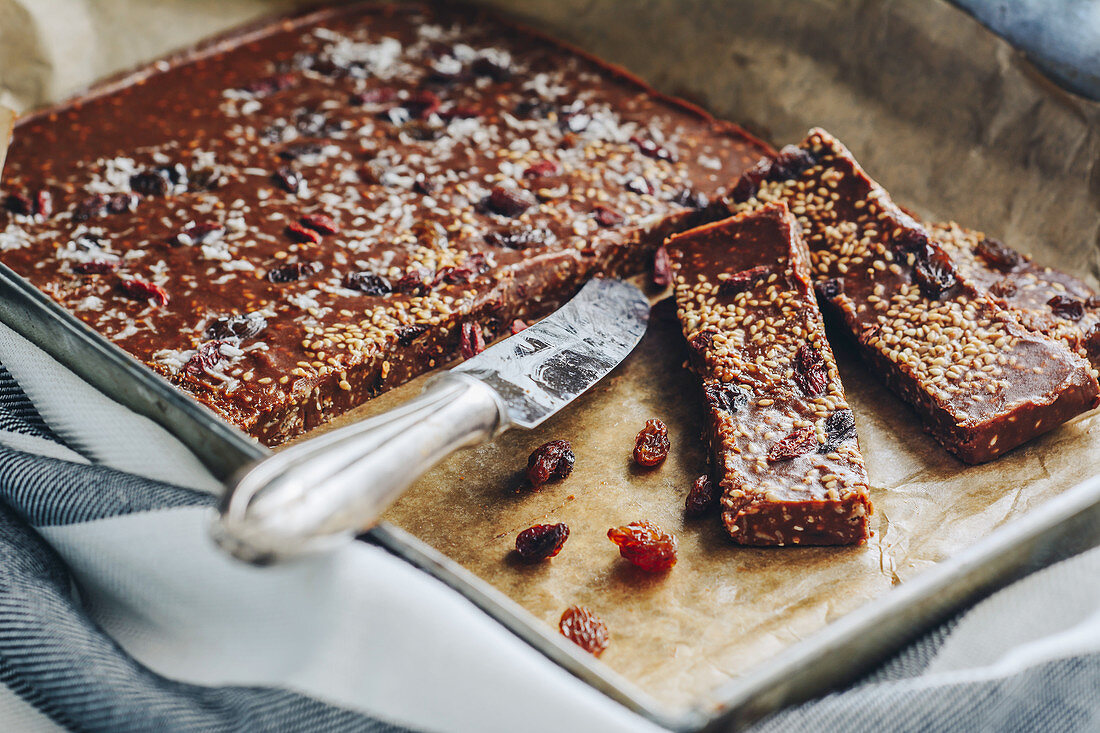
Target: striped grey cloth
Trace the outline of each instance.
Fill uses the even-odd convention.
[[[5,327],[0,326],[0,619],[0,730],[317,731],[644,731],[656,729],[562,672],[446,588],[378,548],[360,543],[334,556],[267,570],[247,568],[222,557],[205,537],[217,482],[163,430],[111,403]],[[779,714],[755,726],[757,731],[818,730],[867,731],[1100,730],[1100,551],[1092,551],[1038,573],[992,597],[915,644],[863,683]]]

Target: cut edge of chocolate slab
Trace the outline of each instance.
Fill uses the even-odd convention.
[[[886,384],[914,406],[933,436],[966,463],[986,462],[1098,405],[1100,390],[1088,364],[1062,344],[1024,328],[1015,317],[959,273],[952,260],[918,222],[893,203],[886,191],[869,177],[845,146],[828,132],[816,127],[799,146],[785,146],[773,161],[764,160],[742,178],[731,196],[734,212],[765,201],[786,201],[805,229],[814,262],[814,275],[826,317],[840,318]],[[994,359],[969,373],[970,380],[985,381],[989,394],[966,388],[967,369],[960,362],[980,357]],[[951,302],[980,315],[976,322],[950,321],[949,326],[935,326],[949,317]],[[944,337],[951,328],[958,332],[953,338],[932,340],[918,333],[930,322]],[[923,302],[917,322],[900,317],[903,310],[916,319],[909,300]],[[1007,367],[1014,373],[1015,383],[993,379]],[[886,309],[875,324],[864,323],[866,313]],[[846,199],[852,212],[849,218],[839,218]],[[1016,357],[1026,353],[1035,363],[1019,364]],[[967,333],[972,337],[964,343],[956,340]],[[884,289],[881,280],[897,279]],[[954,357],[935,357],[939,350]],[[985,407],[986,400],[999,407]],[[963,348],[977,349],[964,355]],[[857,293],[857,285],[869,292]]]
[[[706,430],[715,474],[719,476],[721,519],[731,539],[738,544],[763,546],[863,544],[868,536],[868,518],[874,511],[868,495],[868,481],[854,425],[809,278],[809,254],[795,220],[783,204],[770,204],[675,235],[666,241],[673,268],[679,318],[691,352],[693,369],[700,378],[707,413]],[[786,459],[779,443],[802,431],[808,447]],[[754,227],[773,239],[751,247]],[[740,353],[730,354],[732,343],[740,337]],[[737,240],[745,238],[739,252]],[[799,365],[813,363],[807,371]]]

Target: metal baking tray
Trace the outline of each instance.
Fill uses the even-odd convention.
[[[679,711],[668,708],[567,641],[554,630],[488,584],[416,538],[384,523],[361,537],[383,547],[455,589],[547,657],[628,708],[667,728],[679,731],[734,730],[781,708],[824,693],[859,677],[899,647],[970,602],[1043,565],[1100,544],[1100,474],[993,532],[982,540],[844,616],[720,688],[710,699],[722,701]],[[221,419],[75,318],[8,268],[0,264],[0,319],[114,400],[162,425],[189,447],[218,477],[228,477],[245,465],[269,454],[269,450]]]

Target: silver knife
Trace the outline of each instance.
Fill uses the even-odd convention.
[[[452,452],[490,439],[511,427],[535,428],[601,379],[631,352],[645,332],[649,311],[648,301],[638,288],[616,279],[593,279],[575,297],[550,316],[431,380],[421,395],[395,410],[291,446],[251,466],[226,493],[212,533],[221,546],[239,558],[259,565],[324,549],[348,540],[373,525],[384,510],[423,473]]]

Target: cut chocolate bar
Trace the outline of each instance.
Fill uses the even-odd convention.
[[[707,428],[715,471],[720,478],[722,520],[733,541],[748,545],[834,545],[864,542],[871,508],[864,462],[858,448],[853,415],[847,404],[810,281],[809,254],[799,234],[797,223],[783,204],[771,204],[671,237],[666,244],[672,265],[679,317],[691,351],[693,368],[701,378],[708,413]]]
[[[733,194],[734,209],[756,207],[762,202],[785,202],[801,223],[812,257],[816,284],[824,304],[858,342],[873,369],[920,414],[932,435],[965,462],[979,463],[993,458],[1097,405],[1100,389],[1087,362],[1056,341],[1027,329],[960,270],[946,251],[914,219],[899,209],[881,187],[871,180],[841,143],[822,130],[814,130],[801,145],[784,148],[774,162],[765,160],[741,179]]]
[[[770,147],[685,103],[659,95],[627,73],[470,7],[371,4],[340,8],[273,22],[152,66],[85,97],[20,122],[9,158],[0,213],[0,260],[126,350],[265,443],[279,443],[421,372],[441,365],[508,329],[513,320],[545,315],[594,274],[640,273],[666,235],[705,218],[701,210]]]
[[[955,261],[959,271],[976,285],[987,290],[998,304],[1013,313],[1022,324],[1034,332],[1044,334],[1065,344],[1092,364],[1095,377],[1100,366],[1100,300],[1093,289],[1081,279],[1055,269],[1037,264],[1031,258],[980,232],[964,228],[953,222],[931,224],[929,231]]]

